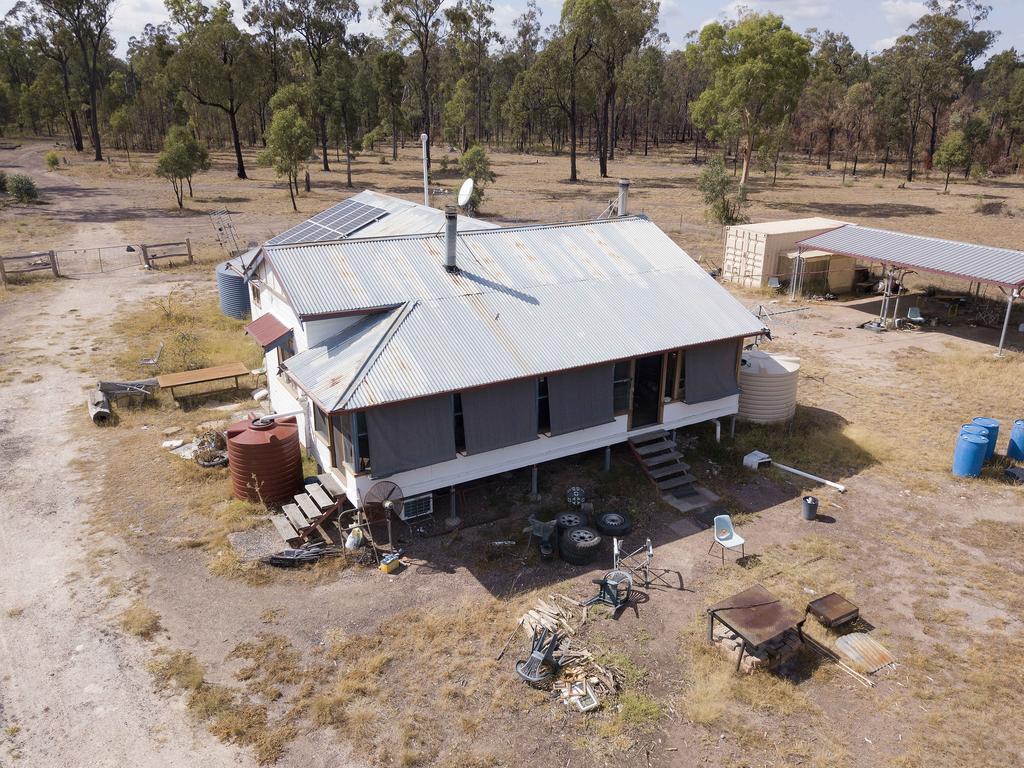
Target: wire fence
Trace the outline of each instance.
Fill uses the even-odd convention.
[[[142,244],[125,244],[121,245],[90,248],[58,250],[56,254],[59,268],[62,275],[77,276],[100,275],[143,265]]]

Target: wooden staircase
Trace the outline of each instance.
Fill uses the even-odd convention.
[[[307,480],[303,492],[295,495],[293,503],[283,505],[281,514],[271,515],[271,521],[284,541],[290,545],[296,542],[306,542],[318,535],[325,543],[331,543],[332,539],[325,529],[329,518],[336,512],[340,505],[339,493],[340,489],[329,475],[321,475],[311,481]]]
[[[629,446],[645,473],[661,493],[670,494],[680,498],[697,494],[695,487],[696,479],[689,471],[690,467],[683,460],[672,437],[665,430],[655,430],[629,440]]]

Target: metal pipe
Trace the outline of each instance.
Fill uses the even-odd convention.
[[[813,480],[824,484],[837,490],[842,493],[845,493],[847,489],[844,485],[830,481],[820,477],[776,462],[772,462],[772,466],[776,468],[804,478]]]
[[[446,227],[446,246],[445,269],[450,272],[454,272],[458,270],[457,261],[457,210],[455,206],[449,205],[445,207]]]
[[[1008,298],[1007,307],[1002,328],[997,354],[998,358],[1003,356],[1003,350],[1009,322],[1012,310],[1012,305],[1015,298],[1019,297],[1020,293],[1019,289],[1013,289]]]
[[[626,179],[618,179],[618,190],[617,215],[620,217],[628,215],[628,197],[630,182]]]
[[[430,207],[429,176],[427,154],[427,146],[429,138],[427,133],[421,133],[420,137],[422,154],[422,165],[423,185],[424,205]]]

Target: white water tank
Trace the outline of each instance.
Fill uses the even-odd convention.
[[[743,353],[738,380],[740,390],[738,415],[740,419],[756,423],[774,423],[789,420],[795,413],[800,362],[798,357],[771,354],[760,350],[751,350]]]

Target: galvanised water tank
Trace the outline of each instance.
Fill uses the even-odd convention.
[[[219,264],[216,269],[216,274],[220,306],[223,313],[227,316],[238,319],[244,319],[250,315],[249,294],[248,287],[240,271],[240,260],[234,259]]]
[[[791,419],[795,413],[800,362],[798,357],[771,354],[760,350],[751,350],[743,353],[738,379],[740,391],[738,417],[744,420],[756,423],[774,423]]]

